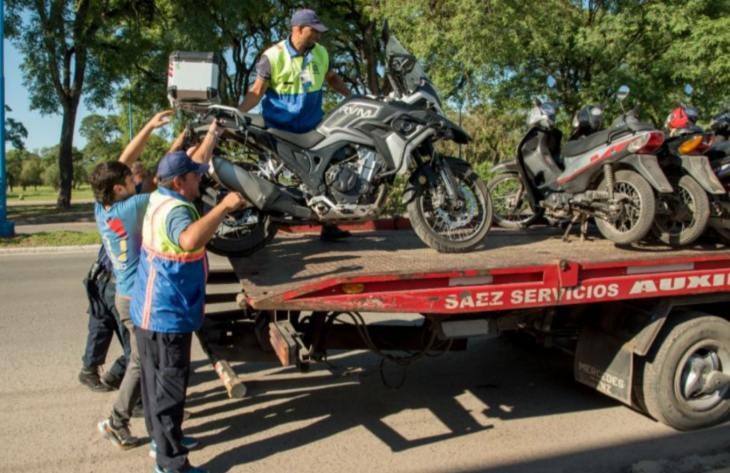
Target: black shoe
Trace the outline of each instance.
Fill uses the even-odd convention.
[[[320,235],[320,240],[325,241],[334,241],[345,238],[351,236],[351,232],[339,229],[336,225],[323,225]]]
[[[101,382],[112,390],[118,390],[121,384],[123,378],[113,375],[109,372],[105,372],[101,377]]]
[[[101,434],[115,445],[124,450],[136,447],[143,443],[141,439],[132,435],[131,434],[127,425],[119,427],[114,427],[110,420],[106,419],[97,424],[97,428]]]
[[[102,382],[99,376],[98,371],[98,367],[92,367],[90,368],[82,368],[78,376],[79,382],[93,391],[98,392],[108,392],[114,390]]]

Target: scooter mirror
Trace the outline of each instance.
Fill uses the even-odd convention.
[[[694,89],[692,85],[688,83],[686,83],[683,88],[684,92],[687,97],[691,97],[693,95]]]
[[[625,100],[628,95],[629,95],[630,89],[627,85],[621,85],[618,89],[617,93],[616,95],[618,100],[621,101]]]

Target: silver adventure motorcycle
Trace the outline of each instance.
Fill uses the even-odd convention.
[[[386,24],[383,35],[386,61],[384,70],[393,92],[386,96],[361,96],[346,99],[327,115],[317,128],[303,135],[266,127],[261,115],[239,113],[235,108],[218,105],[209,106],[195,129],[204,133],[206,121],[217,119],[226,130],[212,160],[212,173],[202,192],[201,210],[205,212],[230,191],[241,192],[254,206],[227,217],[208,246],[211,251],[228,256],[246,255],[260,248],[273,237],[278,226],[308,223],[342,223],[372,220],[378,216],[398,174],[407,175],[404,198],[412,228],[423,242],[441,252],[464,252],[480,244],[488,232],[492,219],[492,207],[487,187],[465,161],[438,153],[433,146],[438,140],[450,140],[463,145],[471,140],[469,135],[445,116],[440,99],[428,76],[415,59],[388,30]]]

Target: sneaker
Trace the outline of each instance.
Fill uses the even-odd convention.
[[[124,450],[139,446],[143,441],[139,438],[131,435],[128,426],[124,426],[117,428],[113,427],[109,419],[107,419],[98,423],[97,427],[100,433],[102,434],[115,445]]]
[[[118,390],[121,384],[123,378],[113,375],[106,371],[101,377],[101,382],[113,390]]]
[[[190,450],[196,448],[200,443],[197,438],[187,436],[183,436],[181,443],[186,449]],[[156,444],[154,440],[150,441],[149,455],[152,459],[156,458]]]
[[[339,229],[337,226],[325,224],[322,228],[320,235],[320,240],[329,242],[334,241],[351,236],[351,232]]]
[[[98,373],[98,367],[93,367],[87,368],[83,367],[78,376],[79,382],[83,385],[87,387],[91,390],[97,392],[108,392],[112,390],[109,386],[106,385],[102,382]]]
[[[208,470],[201,468],[192,466],[188,463],[183,469],[174,470],[164,469],[157,465],[155,466],[154,473],[208,473]]]

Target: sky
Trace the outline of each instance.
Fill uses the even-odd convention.
[[[41,115],[38,111],[30,110],[29,95],[23,84],[22,72],[20,66],[22,62],[22,55],[9,41],[4,40],[4,49],[5,97],[5,102],[13,111],[6,112],[6,116],[21,122],[28,131],[28,136],[25,142],[26,148],[32,151],[40,148],[53,146],[59,143],[61,133],[62,115]],[[89,111],[83,102],[82,98],[77,115],[73,145],[78,149],[84,148],[85,140],[79,135],[78,130],[81,122],[84,117],[94,112]],[[7,149],[12,148],[8,142]]]

